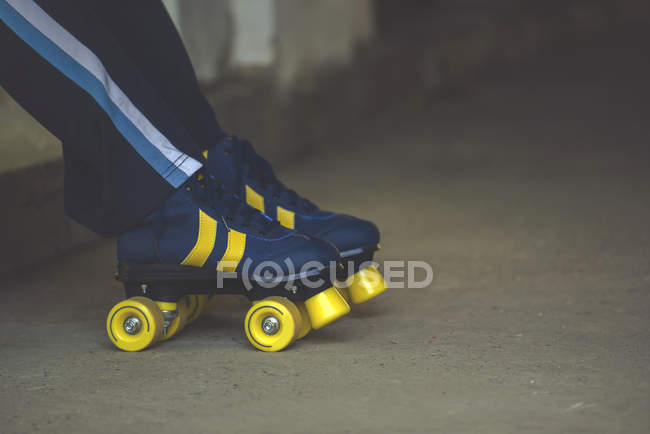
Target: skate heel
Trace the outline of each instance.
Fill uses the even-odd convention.
[[[350,312],[350,306],[336,288],[332,287],[311,297],[305,301],[305,308],[309,315],[311,325],[313,329],[319,329],[331,323]]]
[[[360,304],[368,301],[376,297],[387,290],[387,288],[383,277],[380,273],[374,266],[371,266],[359,271],[350,277],[347,282],[347,294],[352,304]]]

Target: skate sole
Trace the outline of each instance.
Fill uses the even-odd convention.
[[[294,301],[304,301],[332,286],[329,269],[319,270],[309,275],[303,274],[294,274],[275,279],[257,279],[244,277],[237,273],[222,272],[218,270],[171,264],[133,264],[120,262],[115,277],[124,284],[127,297],[144,296],[157,300],[175,302],[184,296],[189,294],[224,295],[228,294],[245,296],[251,301],[265,298],[272,295],[284,297]]]

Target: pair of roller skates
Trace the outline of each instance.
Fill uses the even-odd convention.
[[[136,227],[118,237],[118,271],[115,277],[124,284],[127,299],[115,305],[107,316],[107,332],[114,346],[126,351],[140,351],[160,341],[170,339],[215,304],[215,297],[224,294],[240,294],[253,302],[244,319],[244,331],[251,344],[262,351],[279,351],[316,329],[322,328],[350,312],[350,304],[359,304],[374,298],[386,289],[382,276],[370,263],[378,247],[379,233],[375,225],[370,222],[335,213],[323,211],[279,182],[269,164],[257,154],[249,143],[234,137],[228,137],[204,153],[204,168]]]

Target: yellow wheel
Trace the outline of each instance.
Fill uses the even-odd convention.
[[[199,305],[199,314],[200,316],[207,312],[208,308],[208,304],[210,301],[210,297],[214,297],[213,296],[204,294],[201,294],[196,297],[198,297]]]
[[[163,341],[168,340],[177,334],[184,328],[187,323],[189,308],[189,302],[184,298],[180,299],[178,303],[172,302],[156,301],[156,303],[162,312],[165,319],[166,329],[161,336],[159,340]]]
[[[312,329],[311,321],[304,302],[296,302],[296,306],[300,312],[302,325],[300,329],[298,334],[297,339],[301,339],[307,335]]]
[[[187,324],[190,324],[194,322],[200,317],[203,312],[207,302],[208,296],[201,294],[190,294],[185,297],[188,308],[188,313]]]
[[[348,289],[346,287],[342,287],[338,288],[339,287],[336,288],[338,291],[348,304],[350,304],[351,303],[350,296]]]
[[[206,313],[213,309],[216,304],[217,298],[218,297],[214,294],[210,294],[212,295],[208,295],[208,296],[205,307],[204,308],[203,313]]]
[[[272,352],[280,351],[292,343],[298,335],[302,326],[301,316],[297,307],[288,299],[281,297],[273,296],[260,301],[254,302],[246,315],[244,325],[246,335],[251,344],[256,348],[263,351]]]
[[[350,301],[354,304],[360,304],[370,300],[387,290],[385,282],[382,275],[373,265],[369,267],[359,271],[350,277],[347,282],[347,288],[349,293]]]
[[[315,295],[305,301],[305,307],[308,312],[311,323],[313,329],[319,329],[333,322],[339,318],[350,312],[350,306],[336,288],[332,287]]]
[[[163,331],[164,321],[163,314],[155,302],[145,297],[138,296],[119,302],[112,308],[107,317],[106,327],[109,338],[114,345],[118,348],[125,351],[140,351],[154,344],[161,336]]]

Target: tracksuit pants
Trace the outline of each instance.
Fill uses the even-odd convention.
[[[211,107],[201,92],[193,69],[182,42],[160,0],[0,0],[0,85],[63,144],[64,166],[65,209],[69,216],[100,235],[112,236],[121,233],[139,222],[193,175],[205,163],[201,152],[219,142],[225,135],[216,120]]]

